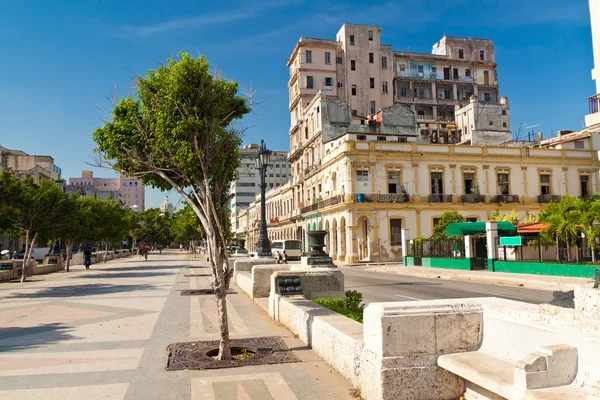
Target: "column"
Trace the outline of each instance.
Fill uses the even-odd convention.
[[[327,248],[329,256],[333,259],[331,260],[336,260],[337,258],[337,229],[335,228],[330,228],[328,232],[329,232],[328,245],[331,246]]]
[[[437,106],[433,106],[432,109],[433,115],[433,119],[436,120],[437,120],[438,116],[438,110]]]
[[[409,86],[410,84],[410,97],[413,101],[414,99],[414,81],[410,81]]]
[[[359,262],[358,249],[358,243],[357,226],[346,226],[346,255],[345,259],[346,263],[350,263],[354,264]]]
[[[528,197],[528,191],[527,172],[527,166],[521,166],[521,169],[523,173],[523,198],[522,200],[524,203],[529,202],[525,199]]]
[[[412,239],[411,233],[409,228],[403,228],[401,232],[402,238],[402,252],[403,262],[404,266],[413,266],[413,264],[409,265],[408,260],[409,248],[411,239]]]
[[[465,257],[466,259],[470,259],[473,258],[473,251],[474,249],[472,247],[472,236],[470,235],[466,235],[465,237],[464,235],[465,247]]]
[[[344,246],[345,234],[345,228],[339,227],[337,229],[337,260],[340,261],[344,261],[345,259],[345,250]]]
[[[458,95],[457,84],[453,84],[453,99],[456,101],[458,99]]]
[[[380,256],[379,228],[379,213],[374,211],[373,216],[373,223],[372,228],[373,236],[373,240],[370,246],[370,261],[381,261]]]
[[[437,99],[437,85],[435,81],[431,83],[432,91],[432,99]],[[436,119],[436,107],[434,107],[434,119]]]
[[[486,229],[488,266],[488,270],[494,271],[494,263],[498,258],[498,245],[497,247],[498,236],[497,221],[491,220],[486,222]]]

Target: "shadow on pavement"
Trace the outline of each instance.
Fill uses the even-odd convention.
[[[394,283],[363,285],[355,285],[345,286],[346,289],[353,288],[373,287],[392,286],[435,286],[442,285],[442,283],[417,282],[396,282],[398,283]]]
[[[95,271],[116,272],[141,271],[167,270],[184,268],[185,266],[182,265],[174,266],[146,265],[122,267],[116,267],[110,268],[100,267],[101,264],[92,264],[91,270]]]
[[[155,277],[162,276],[172,276],[176,273],[160,272],[127,272],[121,273],[120,270],[113,270],[113,273],[109,273],[91,274],[85,277],[87,279],[110,279],[133,278]],[[79,279],[81,277],[76,277]]]
[[[82,285],[75,285],[61,286],[45,288],[35,292],[29,293],[16,293],[4,298],[33,298],[56,297],[65,297],[86,296],[127,292],[150,290],[155,289],[155,286],[150,284],[128,285],[96,284],[84,284]]]
[[[59,323],[54,323],[45,325],[29,327],[0,328],[0,353],[18,351],[52,344],[61,341],[75,339],[75,337],[67,332],[70,327]],[[26,340],[26,344],[19,340],[23,344],[10,344],[10,338],[20,338],[28,335],[39,335],[35,337],[31,337]]]

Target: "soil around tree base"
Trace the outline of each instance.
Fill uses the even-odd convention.
[[[182,296],[186,296],[205,295],[214,295],[214,290],[212,289],[186,289],[180,291]],[[231,289],[230,288],[227,292],[228,296],[230,294],[237,294],[237,292]]]
[[[223,360],[217,360],[208,355],[211,350],[218,349],[219,341],[185,342],[171,344],[167,348],[169,355],[166,371],[189,370],[215,369],[272,364],[289,363],[302,362],[287,346],[280,337],[273,336],[271,337],[262,337],[242,339],[230,339],[230,347],[250,349],[255,352],[253,356],[241,359]]]

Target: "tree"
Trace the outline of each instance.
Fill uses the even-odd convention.
[[[583,206],[583,200],[568,196],[562,196],[560,203],[550,203],[545,209],[540,212],[540,221],[550,224],[542,231],[542,235],[545,235],[547,240],[551,237],[555,238],[557,255],[557,261],[560,261],[559,240],[565,241],[567,249],[567,261],[571,262],[571,244],[577,246],[576,240],[581,230],[581,222]],[[579,253],[577,250],[576,255],[577,262],[579,260]]]
[[[17,210],[15,206],[18,202],[20,182],[15,179],[12,171],[6,170],[0,174],[0,232],[3,232],[13,228],[17,214]]]
[[[105,253],[104,262],[107,261],[106,253],[114,242],[123,240],[128,231],[128,225],[126,217],[127,211],[123,207],[121,203],[115,202],[109,199],[103,201],[93,198],[83,199],[87,209],[86,213],[87,218],[85,223],[88,228],[87,240],[98,241],[103,245]]]
[[[171,234],[175,242],[182,243],[189,243],[195,258],[196,254],[196,246],[204,237],[204,232],[195,213],[189,206],[186,206],[182,209],[177,211],[173,216],[173,220],[171,226]]]
[[[85,213],[92,211],[87,207],[85,205],[85,201],[77,194],[72,194],[66,198],[64,207],[68,213],[69,217],[59,223],[57,234],[59,237],[65,241],[66,253],[66,272],[70,272],[70,266],[72,255],[72,250],[75,243],[84,239],[88,234],[89,228],[85,222],[91,220],[91,215]]]
[[[219,359],[231,359],[227,315],[226,294],[230,284],[231,274],[227,267],[226,237],[228,236],[227,211],[230,198],[228,191],[240,161],[239,148],[242,142],[241,133],[232,123],[250,111],[246,98],[238,95],[238,84],[211,74],[208,62],[202,57],[195,59],[186,54],[180,54],[179,59],[168,59],[165,65],[148,72],[146,78],[138,77],[135,82],[137,92],[135,96],[122,99],[114,106],[112,118],[93,133],[101,159],[119,172],[142,178],[145,183],[164,190],[175,189],[195,213],[207,236],[207,249],[212,270],[213,288],[217,301],[220,329]]]
[[[12,236],[17,237],[25,235],[25,252],[22,273],[21,282],[25,282],[33,247],[38,239],[42,240],[50,238],[57,230],[57,228],[61,221],[69,217],[68,210],[66,206],[67,196],[54,182],[47,180],[43,180],[37,185],[30,179],[18,182],[18,190],[19,196],[14,206],[16,211],[16,216],[12,230]]]
[[[459,222],[463,222],[465,218],[461,214],[455,211],[445,211],[441,216],[438,222],[434,227],[433,238],[436,239],[446,239],[447,237],[446,233],[446,229],[450,223]]]
[[[497,221],[511,222],[514,226],[515,225],[519,224],[520,220],[519,215],[515,210],[513,210],[505,214],[501,214],[500,210],[496,209],[494,213],[491,215],[491,219]]]

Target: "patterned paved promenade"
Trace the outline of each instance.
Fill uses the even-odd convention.
[[[166,252],[161,255],[152,253],[147,262],[133,258],[95,265],[88,271],[77,265],[72,271],[36,277],[27,283],[0,283],[0,399],[38,400],[79,399],[183,399],[187,400],[350,399],[350,385],[284,327],[272,321],[264,311],[241,292],[227,296],[232,338],[279,335],[303,362],[299,363],[200,371],[165,371],[167,356],[166,346],[173,342],[218,339],[216,304],[213,296],[181,296],[179,290],[209,287],[209,277],[183,277],[189,274],[209,274],[209,268],[188,268],[208,265],[178,252]]]

